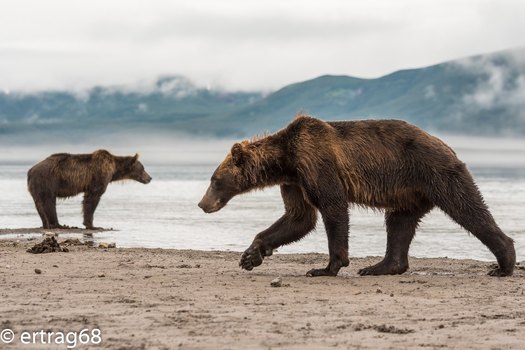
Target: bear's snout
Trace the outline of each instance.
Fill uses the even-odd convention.
[[[204,212],[208,212],[206,210],[205,204],[204,206],[203,201],[201,201],[198,203],[198,207],[202,209]]]
[[[199,208],[200,208],[206,213],[212,213],[217,211],[221,209],[221,206],[216,203],[211,204],[206,202],[203,198],[198,204]]]
[[[144,172],[141,177],[139,181],[144,184],[147,184],[151,182],[152,178],[150,175],[145,172]]]
[[[212,213],[218,211],[224,206],[221,202],[220,198],[218,198],[211,193],[212,192],[209,188],[206,193],[198,204],[198,207],[202,209],[205,213]]]

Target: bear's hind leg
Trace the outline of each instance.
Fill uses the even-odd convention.
[[[51,195],[46,195],[42,200],[42,204],[44,213],[47,220],[47,227],[43,227],[45,228],[52,229],[57,228],[61,228],[60,223],[59,225],[56,209],[56,198],[55,196],[50,194]]]
[[[382,261],[376,264],[359,270],[359,275],[388,275],[401,274],[407,271],[409,267],[408,258],[409,247],[414,236],[417,227],[423,216],[431,210],[433,206],[429,204],[424,204],[416,210],[408,211],[387,211],[385,215],[385,221],[387,233],[387,245],[385,257]]]
[[[486,245],[495,256],[499,266],[487,273],[492,276],[508,276],[512,275],[516,260],[513,240],[504,234],[498,226],[483,200],[482,196],[474,182],[468,173],[462,176],[458,181],[449,186],[448,194],[440,194],[435,203],[449,216],[456,222],[479,239],[482,243]]]
[[[44,200],[36,196],[31,193],[38,213],[40,218],[42,222],[42,228],[47,229],[45,228],[50,228],[49,225],[50,227],[49,221],[46,215],[45,207],[44,206]]]
[[[492,276],[508,276],[512,275],[515,263],[515,251],[513,241],[510,237],[506,236],[496,224],[492,216],[484,204],[476,209],[472,208],[468,205],[464,206],[449,203],[449,206],[443,206],[442,209],[455,221],[475,236],[485,245],[486,245],[495,256],[499,266],[487,273]]]

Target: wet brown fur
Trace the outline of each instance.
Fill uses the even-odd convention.
[[[206,212],[219,210],[235,195],[255,189],[280,184],[286,213],[269,228],[258,234],[241,259],[241,266],[249,270],[261,263],[264,257],[277,247],[299,240],[316,227],[317,211],[321,213],[327,232],[329,242],[330,262],[326,268],[310,270],[309,275],[336,275],[340,267],[348,265],[348,205],[353,204],[385,210],[385,219],[387,230],[387,251],[383,261],[373,266],[360,270],[361,275],[404,273],[408,268],[408,249],[421,218],[436,206],[478,238],[495,254],[500,266],[489,274],[500,276],[512,274],[515,261],[513,241],[502,232],[496,224],[464,163],[459,160],[454,151],[439,139],[412,125],[398,120],[371,120],[326,122],[302,114],[285,128],[274,134],[236,144],[212,176],[212,183],[200,204]]]
[[[93,228],[93,214],[102,195],[110,182],[128,179],[148,183],[151,179],[138,159],[138,155],[122,157],[113,155],[105,150],[98,150],[90,154],[74,154],[62,153],[54,154],[32,167],[28,172],[28,189],[33,198],[44,228],[55,228],[60,227],[56,212],[56,198],[65,198],[74,196],[80,193],[84,193],[83,209],[84,217],[84,225],[88,228]]]

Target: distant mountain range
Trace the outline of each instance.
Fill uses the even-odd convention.
[[[343,119],[394,118],[406,120],[429,130],[457,134],[480,135],[510,135],[525,136],[525,49],[516,49],[451,61],[423,68],[398,71],[375,79],[364,79],[346,76],[325,75],[314,79],[289,85],[273,93],[249,92],[232,92],[198,87],[182,76],[165,76],[149,86],[137,87],[95,87],[84,92],[50,91],[34,93],[0,92],[0,136],[8,136],[12,139],[26,135],[43,140],[61,138],[87,138],[95,134],[108,135],[125,132],[138,134],[155,132],[196,134],[226,137],[242,137],[267,131],[273,131],[286,125],[298,111],[302,111],[327,120]]]

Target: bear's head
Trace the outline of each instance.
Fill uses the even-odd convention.
[[[138,154],[136,154],[132,157],[129,157],[129,159],[126,159],[124,179],[129,179],[137,181],[144,184],[148,184],[153,178],[146,172],[142,163],[138,159]]]
[[[198,205],[204,212],[209,213],[215,212],[223,208],[228,202],[233,197],[257,187],[257,177],[256,173],[259,167],[257,163],[256,145],[246,141],[239,143],[235,143],[232,147],[230,152],[221,164],[216,169],[211,178],[211,182],[206,192]]]

